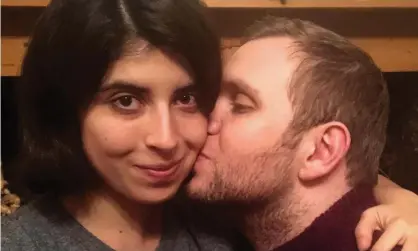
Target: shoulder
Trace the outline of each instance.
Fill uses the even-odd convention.
[[[59,205],[59,201],[46,197],[41,197],[21,207],[14,213],[5,217],[2,217],[1,227],[2,240],[1,247],[5,250],[27,250],[31,251],[40,250],[55,250],[57,242],[65,233],[63,223],[68,220],[68,217],[63,209]]]
[[[36,213],[32,211],[32,207],[27,205],[20,208],[14,213],[10,215],[2,217],[1,222],[1,244],[2,250],[38,250],[36,243],[31,236],[34,236],[30,233],[36,228]]]

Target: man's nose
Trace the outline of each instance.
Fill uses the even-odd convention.
[[[150,126],[149,134],[146,136],[145,143],[148,147],[165,155],[171,155],[177,147],[179,142],[176,126],[170,115],[169,111],[165,111],[163,112],[157,113],[152,117],[153,123],[149,124]]]
[[[208,134],[213,135],[218,134],[220,131],[221,126],[221,122],[220,120],[216,120],[211,118],[209,121],[208,128]]]
[[[218,101],[215,107],[215,108],[211,114],[209,119],[208,130],[208,134],[210,135],[214,135],[219,133],[221,128],[221,116],[220,109],[222,108],[220,103]]]

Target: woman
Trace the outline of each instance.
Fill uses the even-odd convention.
[[[207,116],[214,104],[221,75],[221,62],[218,39],[208,26],[197,1],[99,0],[57,0],[50,3],[37,25],[23,64],[20,102],[23,132],[27,171],[27,182],[32,190],[47,195],[18,210],[17,214],[3,222],[3,249],[11,250],[197,250],[202,241],[197,233],[178,223],[175,212],[164,213],[163,202],[173,197],[190,172],[197,155],[206,138]],[[201,248],[211,250],[216,247],[220,250],[229,250],[229,246],[213,237],[213,245]]]
[[[31,190],[44,195],[20,209],[13,215],[2,221],[2,248],[8,250],[232,250],[232,246],[214,232],[203,231],[183,218],[176,208],[165,203],[173,197],[189,173],[206,136],[207,117],[216,99],[221,76],[221,63],[218,40],[205,21],[198,1],[143,0],[54,0],[47,8],[38,23],[23,64],[20,97],[26,167],[24,177]]]

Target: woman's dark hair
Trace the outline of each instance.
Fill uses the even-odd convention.
[[[221,74],[221,62],[219,38],[214,34],[204,16],[204,7],[196,0],[53,0],[38,21],[23,62],[20,85],[18,89],[22,135],[22,146],[20,180],[33,193],[52,193],[59,196],[78,194],[82,194],[97,185],[98,177],[84,153],[80,129],[81,125],[80,112],[87,108],[98,90],[109,67],[123,55],[126,44],[138,39],[146,41],[155,48],[167,49],[186,60],[194,77],[197,87],[204,96],[201,105],[207,114],[212,109],[219,90]]]

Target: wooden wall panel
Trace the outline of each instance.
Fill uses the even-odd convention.
[[[414,0],[204,0],[207,6],[213,8],[409,8],[418,7],[418,1]]]
[[[26,49],[26,45],[29,37],[2,37],[1,44],[2,48],[1,59],[2,66],[1,71],[1,76],[18,76],[20,72],[21,62],[25,53]]]
[[[210,17],[219,34],[223,37],[222,44],[223,48],[235,48],[240,46],[240,38],[245,33],[245,29],[255,21],[267,15],[282,16],[310,20],[324,27],[332,30],[346,37],[371,55],[375,61],[383,71],[390,72],[418,71],[418,9],[394,9],[364,10],[322,9],[315,10],[309,9],[217,9],[210,12]],[[227,54],[231,54],[231,50],[228,50]]]
[[[297,0],[287,1],[286,8],[268,8],[261,3],[274,2],[269,0],[245,1],[237,0],[205,0],[209,6],[209,17],[220,36],[224,38],[223,48],[234,48],[226,51],[225,58],[232,53],[235,47],[239,46],[239,39],[244,33],[245,28],[258,19],[266,15],[284,16],[309,20],[347,37],[369,53],[383,70],[388,72],[405,71],[418,71],[418,8],[399,8],[403,4],[413,6],[415,2],[418,6],[418,1],[385,1],[385,3],[396,2],[401,4],[395,8],[350,8],[298,8],[304,6],[306,7],[319,2],[310,0]],[[21,41],[27,40],[37,19],[42,12],[43,8],[33,7],[2,7],[2,76],[14,76],[18,75],[21,59],[24,54],[24,48]],[[46,4],[48,0],[11,0],[2,2],[2,6],[24,4],[29,2],[34,6],[41,6]],[[225,4],[234,2],[244,7],[243,3],[259,3],[258,8],[223,8],[220,1]],[[358,4],[367,2],[369,7],[382,1],[367,0],[363,1],[353,0],[341,0],[347,4],[354,2]],[[328,1],[323,0],[323,4]]]
[[[1,6],[16,7],[44,7],[48,5],[50,1],[51,0],[2,0],[1,5]]]
[[[357,10],[349,9],[271,9],[261,8],[259,9],[210,9],[209,13],[209,18],[220,35],[227,37],[238,37],[242,36],[246,28],[256,21],[267,15],[280,16],[309,20],[319,25],[336,32],[341,35],[348,37],[418,37],[418,9],[361,9]]]
[[[418,37],[385,38],[385,37],[378,38],[374,37],[353,37],[349,39],[355,44],[370,54],[378,66],[385,72],[397,72],[418,71]],[[223,52],[225,59],[229,58],[240,45],[240,38],[224,38],[222,42]]]
[[[415,0],[202,0],[209,8],[409,8],[418,7],[418,2]],[[51,0],[3,0],[1,4],[3,6],[18,6],[22,7],[33,6],[39,7],[46,6]]]

